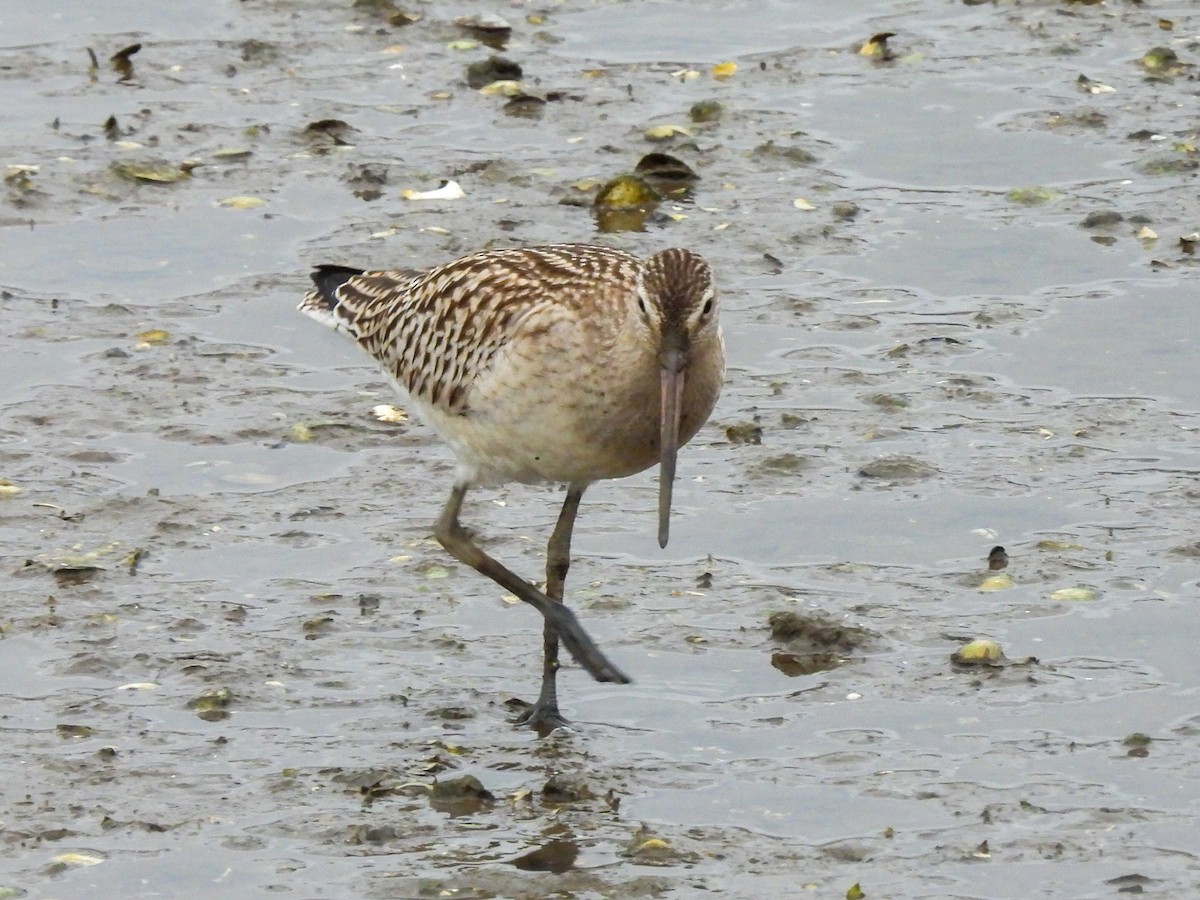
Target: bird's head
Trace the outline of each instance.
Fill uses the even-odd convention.
[[[720,341],[717,295],[711,269],[702,257],[686,249],[674,248],[659,252],[646,261],[636,289],[639,310],[647,325],[658,338],[661,385],[660,430],[659,544],[665,547],[669,533],[669,519],[677,453],[680,441],[685,389],[692,361],[698,349]]]

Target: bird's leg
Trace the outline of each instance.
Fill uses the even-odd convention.
[[[566,498],[547,547],[546,582],[546,593],[549,599],[559,603],[563,602],[565,581],[571,562],[570,551],[573,528],[581,498],[586,485],[568,485]],[[556,683],[556,676],[559,668],[558,655],[558,634],[547,621],[544,627],[543,642],[544,656],[541,688],[537,701],[518,721],[518,725],[530,725],[543,734],[567,723],[558,710]]]
[[[573,657],[598,681],[605,682],[628,683],[630,679],[612,664],[595,645],[580,625],[572,612],[563,603],[554,601],[480,549],[462,526],[458,518],[467,489],[467,484],[455,484],[435,527],[435,535],[444,548],[456,558],[497,583],[539,611]]]

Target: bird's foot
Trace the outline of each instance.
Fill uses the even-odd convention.
[[[554,629],[567,650],[596,681],[623,684],[631,683],[631,679],[608,660],[585,632],[572,611],[559,601],[543,610],[543,614]]]
[[[545,703],[541,701],[527,707],[514,722],[515,727],[525,727],[533,729],[540,737],[545,737],[558,728],[569,727],[569,721],[562,716],[556,703]]]

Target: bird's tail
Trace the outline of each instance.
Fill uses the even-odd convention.
[[[314,319],[336,330],[347,332],[353,337],[358,337],[352,316],[347,315],[339,295],[341,289],[350,279],[363,274],[363,270],[337,265],[324,264],[319,266],[310,274],[315,287],[307,292],[297,309]]]

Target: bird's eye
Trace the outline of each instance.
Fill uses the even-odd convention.
[[[710,296],[706,301],[702,309],[701,316],[706,318],[711,313],[714,305],[713,298]]]
[[[643,316],[648,318],[648,311],[645,299],[641,294],[637,294],[637,300],[640,312]]]

